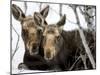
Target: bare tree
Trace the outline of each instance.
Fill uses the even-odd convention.
[[[87,54],[87,56],[88,56],[93,68],[95,68],[96,65],[94,59],[93,60],[93,55],[92,55],[89,47],[88,46],[85,36],[83,32],[83,30],[80,25],[81,25],[80,22],[77,10],[77,7],[79,6],[75,5],[69,5],[73,10],[75,14],[77,22],[77,24],[79,28],[78,31],[79,29],[79,33],[84,47]]]
[[[86,54],[84,55],[80,53],[80,56],[83,62],[85,70],[86,69],[89,69],[87,68],[86,59]]]

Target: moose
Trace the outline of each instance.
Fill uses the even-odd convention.
[[[46,25],[44,28],[43,35],[42,43],[41,47],[43,48],[44,54],[44,59],[48,61],[48,64],[53,65],[53,67],[57,68],[59,67],[61,71],[69,70],[72,65],[75,61],[75,56],[79,56],[81,52],[81,54],[86,54],[83,46],[81,38],[79,34],[78,29],[71,31],[65,31],[64,32],[63,27],[66,22],[66,17],[65,15],[61,17],[60,21],[56,22],[58,23]],[[94,51],[95,53],[95,45],[94,47],[95,42],[94,38],[91,32],[92,31],[83,30],[86,37],[86,39],[88,42],[89,47],[94,46],[92,49],[92,53],[95,54]],[[81,68],[79,69],[85,69],[80,67],[83,67],[83,63],[81,61],[80,65],[82,66],[78,66]],[[87,63],[90,64],[89,60],[87,58]],[[87,64],[88,68],[91,68],[91,65],[88,66]],[[94,57],[95,59],[95,56]]]
[[[21,35],[24,42],[25,48],[25,52],[24,56],[23,63],[20,63],[18,67],[20,69],[24,67],[26,69],[33,69],[31,70],[35,69],[42,70],[47,69],[48,65],[47,66],[46,62],[42,56],[43,56],[43,51],[40,51],[39,47],[41,42],[42,30],[42,28],[40,27],[47,25],[47,23],[45,19],[47,17],[49,10],[49,6],[45,7],[44,9],[39,12],[34,12],[34,15],[32,16],[26,16],[19,6],[18,6],[14,4],[12,4],[11,9],[12,9],[12,13],[15,19],[21,23],[22,31]]]

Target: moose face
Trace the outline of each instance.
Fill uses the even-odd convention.
[[[44,57],[46,60],[50,60],[54,58],[58,52],[59,50],[59,43],[61,43],[61,42],[60,38],[61,40],[60,36],[61,38],[62,27],[65,23],[66,18],[65,14],[58,23],[54,24],[52,24],[45,26],[43,34],[44,37],[43,42],[44,56]]]
[[[41,27],[40,27],[37,25],[35,23],[33,19],[34,18],[27,18],[29,17],[25,18],[25,19],[22,23],[22,37],[25,43],[26,50],[29,50],[30,55],[37,54],[39,49],[39,45],[41,40],[41,35],[40,35],[42,31]]]
[[[25,46],[25,48],[29,53],[31,55],[37,54],[39,50],[40,40],[41,42],[41,38],[42,32],[41,34],[42,30],[42,26],[48,25],[47,24],[45,20],[46,16],[47,17],[49,9],[49,6],[48,6],[41,11],[40,13],[36,12],[35,12],[33,16],[26,16],[20,8],[21,7],[16,6],[18,5],[12,4],[12,8],[11,6],[12,10],[12,13],[15,19],[19,21],[21,23],[22,29],[22,36]]]

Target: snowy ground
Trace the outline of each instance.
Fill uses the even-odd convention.
[[[14,69],[12,72],[12,74],[27,74],[34,73],[32,74],[41,73],[47,73],[51,71],[45,71],[33,70],[22,70]]]
[[[18,49],[12,60],[12,73],[23,73],[38,72],[42,72],[44,71],[40,71],[36,70],[38,71],[24,70],[19,70],[17,69],[19,62],[20,64],[23,60],[23,57],[25,49],[24,50],[24,45],[21,35],[21,26],[19,22],[15,20],[13,16],[12,17],[12,24],[15,29],[19,35],[19,38]],[[73,30],[77,28],[78,28],[76,24],[75,25],[76,21],[74,13],[70,7],[67,6],[69,5],[63,5],[62,8],[62,14],[66,14],[67,20],[66,18],[66,23],[64,27],[64,30],[69,31],[69,30]],[[42,8],[47,5],[50,5],[50,10],[47,18],[46,19],[49,24],[51,23],[55,23],[60,19],[59,12],[59,4],[52,4],[46,3],[42,3]],[[35,12],[33,11],[37,11],[38,12],[40,8],[38,7],[40,7],[40,3],[28,2],[27,3],[27,8],[28,6],[27,10],[26,15],[31,15]],[[15,31],[12,29],[12,54],[14,53],[16,46],[16,42],[17,44],[18,37]],[[24,2],[21,2],[13,1],[12,4],[16,4],[17,5],[25,12],[25,7]],[[80,14],[81,24],[83,27],[83,28],[87,28],[86,22],[85,21],[82,15],[81,16],[79,9],[78,12],[79,16]]]

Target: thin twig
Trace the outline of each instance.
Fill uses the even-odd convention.
[[[59,15],[59,13],[57,11],[50,7],[51,10],[55,12],[55,13]]]
[[[20,37],[18,33],[13,26],[12,24],[12,29],[14,30],[18,37],[15,49],[13,54],[12,55],[12,60],[13,58],[19,47],[18,48],[19,38]]]
[[[41,11],[42,6],[42,2],[41,4],[40,2],[39,11]]]
[[[19,47],[18,48],[19,38],[20,36],[19,35],[15,28],[14,28],[12,24],[12,29],[14,30],[18,37],[15,49],[13,54],[12,55],[12,60],[13,58]],[[27,4],[28,3],[24,2],[25,9],[25,13],[26,15],[27,8]]]
[[[12,60],[13,58],[19,47],[17,47],[14,51],[12,55]]]
[[[80,8],[82,7],[79,7],[80,11],[82,14],[83,15],[85,15],[85,12]]]
[[[82,56],[79,56],[70,68],[69,70],[71,71],[74,67],[77,62],[81,57]]]
[[[24,2],[25,10],[25,15],[27,11],[27,4],[28,3]]]
[[[59,4],[59,12],[61,18],[62,15],[62,4]]]

